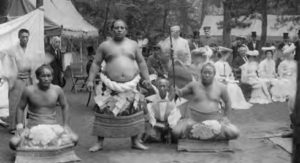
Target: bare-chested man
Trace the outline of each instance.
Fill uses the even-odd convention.
[[[21,140],[21,139],[25,139],[21,136],[25,129],[30,129],[36,126],[41,125],[52,125],[56,126],[58,123],[56,119],[57,101],[60,105],[62,110],[62,128],[70,134],[70,138],[72,142],[77,142],[78,138],[71,130],[68,124],[69,122],[69,106],[63,91],[59,86],[51,84],[53,77],[53,69],[48,65],[41,65],[36,71],[36,76],[39,82],[36,84],[26,87],[22,95],[21,100],[18,106],[17,115],[17,122],[18,122],[16,126],[17,132],[16,136],[12,138],[11,142],[12,148],[17,148]],[[24,109],[28,104],[27,120],[24,119]]]
[[[226,86],[219,82],[214,80],[215,74],[215,66],[209,62],[204,64],[201,70],[201,80],[190,83],[180,90],[176,90],[176,94],[179,96],[192,95],[192,97],[188,105],[189,114],[185,119],[181,119],[173,129],[173,132],[176,137],[186,137],[194,134],[190,131],[194,129],[195,125],[200,124],[200,130],[203,129],[203,131],[197,131],[198,133],[199,139],[233,139],[238,137],[239,133],[237,128],[229,122],[228,118],[229,112],[231,109],[231,103],[227,91]],[[221,99],[225,105],[223,111],[223,116],[221,113],[220,105]],[[211,124],[212,121],[206,121],[208,120],[218,120],[219,124],[215,125],[216,123]],[[221,126],[217,132],[215,126]],[[208,122],[206,127],[204,121]]]
[[[127,33],[127,26],[125,22],[121,20],[116,20],[112,25],[111,29],[113,34],[113,39],[107,40],[102,43],[99,47],[93,63],[91,67],[87,84],[87,86],[91,92],[93,88],[93,82],[95,75],[99,72],[102,62],[105,61],[105,66],[103,70],[100,74],[102,85],[100,84],[102,92],[95,97],[100,99],[98,103],[96,99],[96,101],[101,111],[102,111],[108,108],[115,116],[121,115],[131,109],[131,108],[125,108],[127,98],[126,100],[118,98],[121,97],[127,97],[131,96],[137,97],[138,92],[136,89],[137,83],[140,79],[140,75],[144,79],[143,84],[147,87],[151,87],[150,83],[148,71],[147,66],[143,57],[139,50],[138,46],[136,42],[130,39],[125,37]],[[111,99],[115,96],[106,95],[112,92],[118,96],[115,101],[123,101],[121,106],[117,108],[109,106],[107,108],[105,103],[106,99]],[[90,148],[91,153],[102,149],[104,137],[100,135],[94,131],[94,135],[98,136],[98,140],[96,144]],[[140,142],[139,136],[132,136],[132,147],[138,149],[148,149],[144,146]],[[130,104],[127,106],[134,104],[136,99],[132,98],[134,99],[129,100]],[[110,101],[107,103],[114,103],[114,101]],[[121,107],[122,108],[126,110],[120,110]],[[104,105],[98,104],[100,103]]]

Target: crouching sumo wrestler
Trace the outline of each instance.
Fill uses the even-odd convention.
[[[140,127],[144,130],[144,118],[141,105],[144,101],[142,96],[137,87],[141,77],[144,79],[142,83],[146,88],[150,88],[151,84],[149,78],[148,70],[144,59],[138,50],[138,46],[136,42],[125,37],[127,32],[127,26],[123,20],[117,20],[112,23],[113,39],[108,40],[101,43],[98,49],[89,73],[89,78],[87,84],[87,86],[91,92],[93,88],[93,82],[95,75],[99,72],[102,62],[105,61],[105,66],[103,70],[100,74],[101,81],[96,90],[95,102],[97,103],[98,107],[95,114],[95,119],[93,131],[93,135],[98,136],[98,140],[96,144],[90,148],[91,153],[102,149],[104,137],[131,137],[132,141],[132,148],[144,150],[148,148],[141,143],[140,136],[144,131],[138,132],[132,125],[141,122],[143,124],[138,127],[140,130]],[[127,133],[130,131],[134,132],[132,135],[123,133]],[[141,115],[137,119],[136,114]],[[122,121],[122,123],[119,121],[126,119],[126,122]]]
[[[73,146],[78,142],[78,137],[70,128],[68,124],[69,114],[68,112],[69,108],[66,98],[62,89],[58,86],[51,84],[53,71],[51,67],[47,65],[41,65],[36,71],[36,76],[39,82],[36,84],[26,87],[22,94],[21,100],[18,106],[17,115],[17,122],[18,122],[16,127],[17,131],[15,135],[11,138],[10,143],[10,147],[15,150],[38,150],[57,149],[61,148],[65,146]],[[56,117],[57,102],[61,105],[62,113],[62,126],[57,122]],[[24,110],[28,104],[28,108],[26,116]],[[74,153],[75,160],[79,159]],[[74,161],[74,160],[66,160],[69,161]],[[27,116],[27,119],[23,118]]]
[[[211,63],[207,63],[202,66],[201,72],[201,77],[200,81],[191,82],[183,88],[176,91],[177,96],[181,96],[192,95],[191,99],[187,102],[187,108],[186,117],[178,121],[177,125],[172,128],[173,135],[177,138],[189,138],[201,140],[223,140],[236,139],[239,135],[239,131],[236,126],[230,123],[229,119],[227,117],[231,108],[231,104],[230,99],[227,92],[226,86],[222,83],[214,79],[215,73],[215,66]],[[225,105],[223,110],[220,109],[220,103],[221,99]]]

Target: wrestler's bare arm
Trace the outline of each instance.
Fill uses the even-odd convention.
[[[229,97],[228,92],[225,85],[221,84],[223,85],[220,84],[221,94],[221,98],[223,101],[225,105],[224,108],[224,114],[227,118],[231,109],[231,101]]]
[[[96,75],[99,71],[101,67],[102,61],[103,63],[104,55],[105,55],[104,50],[106,42],[105,42],[101,44],[100,44],[96,52],[96,54],[95,59],[94,59],[89,72],[89,76],[88,81],[92,82],[94,79]]]
[[[63,90],[59,87],[54,88],[57,90],[58,96],[58,101],[61,106],[62,112],[62,122],[64,126],[68,126],[69,122],[69,106],[65,95],[63,91]]]
[[[149,75],[148,68],[143,56],[142,55],[139,51],[138,48],[138,44],[137,46],[136,42],[134,46],[136,47],[135,50],[136,60],[140,70],[140,73],[143,79],[147,81],[150,81]]]
[[[188,84],[177,92],[178,96],[182,97],[188,95],[192,94],[193,92],[193,91],[195,84],[194,82],[191,82]]]
[[[28,102],[30,91],[29,87],[26,87],[22,93],[20,101],[17,108],[17,124],[23,124],[24,126],[24,111]]]

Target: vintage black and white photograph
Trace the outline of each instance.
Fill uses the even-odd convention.
[[[297,87],[300,63],[300,0],[0,0],[0,163],[178,163],[300,163],[300,91]]]

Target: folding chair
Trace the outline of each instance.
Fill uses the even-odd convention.
[[[80,63],[74,63],[70,65],[71,74],[72,86],[71,91],[75,90],[73,91],[77,94],[78,86],[82,87],[78,89],[83,89],[85,87],[87,78],[88,78],[88,76],[85,72],[83,68],[83,65]]]

